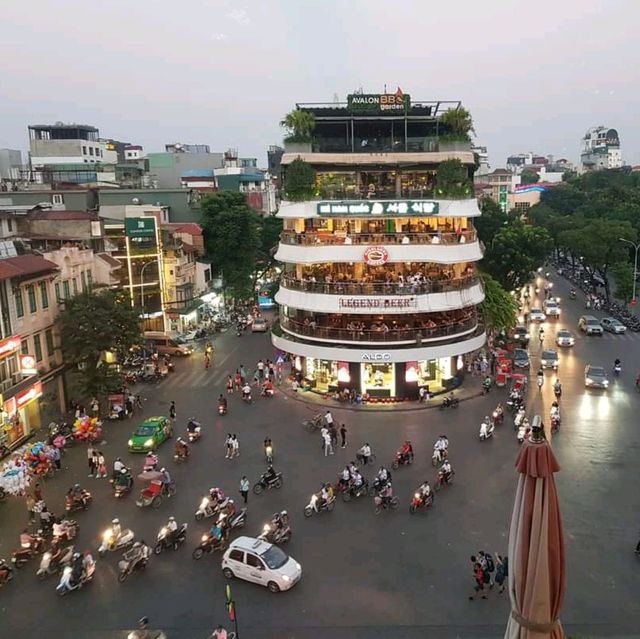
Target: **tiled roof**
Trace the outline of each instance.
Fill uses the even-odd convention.
[[[97,253],[96,256],[100,258],[109,265],[113,268],[119,268],[123,265],[119,260],[113,257],[106,253]]]
[[[78,211],[56,210],[51,209],[47,210],[35,210],[29,213],[29,219],[58,220],[95,220],[99,219],[97,214],[84,211]]]
[[[199,224],[195,223],[169,223],[161,225],[164,227],[167,227],[177,233],[183,233],[190,234],[194,236],[202,236],[202,228]]]
[[[33,255],[29,254],[20,256],[2,259],[0,261],[0,280],[31,275],[58,270],[58,266],[54,263],[38,255]]]
[[[182,248],[185,253],[193,253],[199,251],[196,247],[189,243],[183,241],[182,244]]]

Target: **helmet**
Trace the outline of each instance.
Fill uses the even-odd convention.
[[[174,516],[170,516],[169,519],[169,521],[173,522],[174,520],[175,522],[175,518]]]
[[[118,518],[114,518],[112,521],[113,526],[114,525],[118,525],[120,523]]]
[[[74,489],[76,490],[80,490],[81,487],[79,483],[77,483],[74,485]]]
[[[73,555],[73,560],[77,560],[81,557],[80,553],[76,552]]]
[[[127,470],[126,468],[122,468],[120,472],[125,475],[127,474]]]
[[[163,466],[163,468],[161,468],[160,472],[162,473],[166,472],[166,470]]]
[[[139,548],[141,545],[142,544],[138,541],[137,541],[133,544],[133,548]]]
[[[117,457],[115,461],[121,462],[121,458],[119,457]]]
[[[286,510],[282,510],[280,514],[280,515],[284,517],[287,516],[288,516],[288,514]]]

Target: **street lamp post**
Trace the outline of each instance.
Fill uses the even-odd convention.
[[[635,254],[634,262],[633,283],[632,304],[635,305],[636,303],[636,280],[638,265],[638,254],[640,247],[640,243],[637,244],[629,240],[623,238],[619,238],[619,241],[629,244],[634,248]]]
[[[143,330],[145,323],[145,312],[144,289],[144,272],[147,267],[155,262],[152,261],[145,263],[141,269],[140,279],[141,281],[141,305],[143,324]],[[146,348],[143,339],[143,374],[147,373],[146,372]]]

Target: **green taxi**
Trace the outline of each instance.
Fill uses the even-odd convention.
[[[138,426],[128,441],[128,450],[131,452],[145,452],[154,451],[159,445],[172,436],[172,424],[169,418],[162,416],[154,416],[146,419]]]

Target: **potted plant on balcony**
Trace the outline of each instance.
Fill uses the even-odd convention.
[[[441,162],[438,166],[436,176],[435,196],[439,198],[461,199],[470,197],[473,192],[472,184],[469,178],[466,167],[457,159],[452,159]]]
[[[280,123],[280,124],[287,132],[284,140],[286,152],[297,153],[303,153],[312,151],[313,132],[315,128],[315,119],[313,113],[299,109],[294,109],[288,113]]]
[[[459,107],[454,109],[450,109],[444,112],[439,121],[439,127],[440,131],[439,140],[439,149],[441,152],[452,151],[469,151],[471,143],[471,136],[475,134],[472,116],[468,110],[463,107]]]

